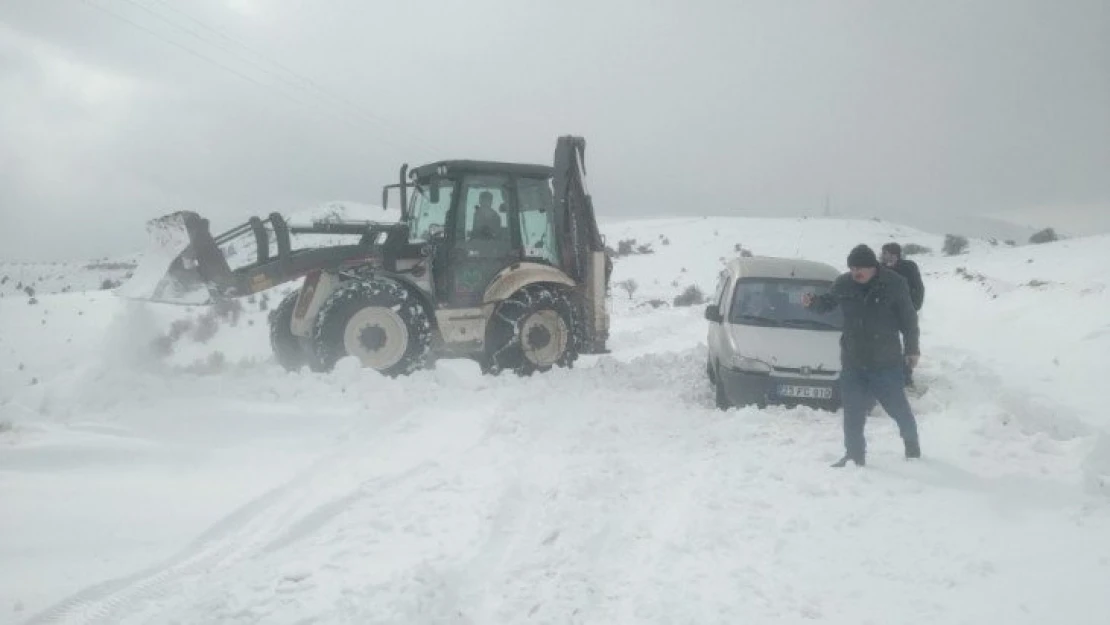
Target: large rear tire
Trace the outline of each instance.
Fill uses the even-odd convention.
[[[270,330],[270,343],[275,358],[282,367],[289,371],[298,371],[306,365],[317,371],[318,366],[310,343],[292,333],[291,324],[294,310],[300,292],[299,288],[286,295],[276,307],[270,311],[268,318]]]
[[[489,373],[496,374],[507,369],[523,375],[546,371],[554,367],[572,367],[579,354],[582,338],[577,308],[565,292],[547,285],[530,285],[515,293],[496,307],[487,325],[484,369]]]
[[[349,356],[357,357],[364,367],[375,369],[384,375],[392,377],[409,374],[425,366],[431,342],[432,328],[428,312],[418,297],[407,289],[393,282],[384,280],[347,281],[328,297],[323,304],[314,327],[313,344],[316,356],[323,370],[331,370],[340,359]]]

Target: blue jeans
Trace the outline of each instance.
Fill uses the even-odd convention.
[[[852,458],[865,458],[866,446],[864,431],[867,415],[876,400],[896,422],[904,441],[917,441],[918,435],[916,421],[905,392],[905,375],[902,365],[875,369],[847,367],[840,372],[840,383],[843,412],[844,443],[847,455]]]

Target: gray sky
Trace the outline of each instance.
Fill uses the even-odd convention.
[[[142,247],[144,220],[183,207],[207,215],[218,230],[257,214],[294,210],[333,199],[378,203],[381,185],[394,181],[400,163],[459,157],[549,162],[557,134],[585,135],[594,202],[603,216],[642,214],[820,214],[828,192],[835,212],[903,218],[913,212],[954,221],[977,212],[1036,222],[1046,214],[1110,229],[1110,1],[993,0],[780,2],[611,0],[404,2],[353,0],[2,0],[0,9],[0,259],[43,259],[100,256]]]

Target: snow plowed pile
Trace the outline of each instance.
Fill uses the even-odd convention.
[[[721,258],[741,253],[805,256],[840,266],[851,245],[898,240],[940,249],[942,238],[872,221],[699,219],[613,223],[605,229],[610,246],[635,238],[615,264],[614,282],[633,280],[637,288],[613,290],[613,355],[584,359],[578,368],[522,379],[481,377],[472,363],[448,361],[408,378],[391,381],[343,362],[332,375],[287,374],[269,360],[263,300],[228,310],[135,306],[99,292],[46,295],[36,305],[2,300],[0,478],[0,559],[0,623],[462,623],[553,622],[1103,623],[1110,608],[1110,446],[1092,372],[1110,351],[1105,268],[1110,251],[1107,238],[1008,249],[975,242],[966,256],[919,256],[927,287],[920,380],[928,390],[916,399],[925,459],[906,463],[892,422],[881,414],[867,425],[872,454],[867,469],[828,469],[841,450],[839,415],[801,409],[715,411],[705,376],[703,307],[674,305],[689,285],[710,294]]]

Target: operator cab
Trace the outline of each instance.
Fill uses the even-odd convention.
[[[410,241],[432,244],[434,248],[433,280],[438,299],[447,307],[472,307],[480,304],[486,288],[502,269],[518,261],[536,262],[564,268],[558,235],[559,227],[552,184],[553,168],[549,166],[471,161],[442,161],[413,169],[410,174],[412,194],[405,212],[409,225]]]

